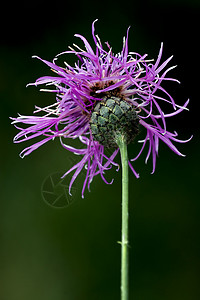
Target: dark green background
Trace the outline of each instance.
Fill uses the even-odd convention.
[[[157,56],[161,41],[164,41],[164,58],[174,54],[173,64],[178,64],[178,68],[170,73],[183,83],[180,85],[172,83],[166,86],[180,106],[190,97],[190,112],[185,112],[168,121],[169,129],[178,131],[181,138],[188,138],[192,133],[194,137],[190,143],[178,145],[180,150],[187,155],[185,159],[177,156],[164,145],[161,146],[155,175],[151,175],[151,162],[146,166],[144,162],[145,154],[134,164],[141,177],[139,181],[130,173],[130,300],[200,300],[199,285],[200,271],[200,240],[199,153],[200,149],[199,136],[199,16],[199,1],[157,1],[147,2],[139,1],[123,2],[91,2],[93,1],[47,3],[43,1],[6,3],[2,12],[6,18],[1,18],[0,63],[1,133],[1,167],[0,180],[1,190],[0,229],[1,238],[0,257],[0,300],[94,300],[120,299],[120,244],[121,208],[120,200],[121,186],[120,172],[111,171],[107,174],[108,178],[116,178],[112,186],[105,185],[100,177],[96,177],[91,187],[91,193],[86,192],[85,199],[81,199],[81,184],[84,176],[80,176],[75,186],[74,204],[64,209],[54,209],[44,202],[41,195],[41,187],[45,178],[55,172],[65,172],[77,158],[63,149],[58,141],[50,142],[22,160],[17,154],[28,144],[13,145],[12,140],[17,131],[10,123],[9,116],[16,116],[17,112],[27,115],[31,114],[35,105],[43,106],[54,102],[54,96],[42,93],[35,87],[24,88],[26,84],[43,75],[50,74],[48,68],[39,61],[30,59],[32,55],[38,55],[49,60],[74,43],[82,43],[72,36],[76,33],[84,34],[91,42],[91,24],[94,19],[99,18],[95,28],[103,42],[108,40],[115,53],[121,50],[123,37],[128,26],[132,25],[129,38],[129,50],[149,54],[150,58]],[[134,156],[138,147],[136,143],[129,147],[130,158]],[[68,62],[74,64],[70,56]]]

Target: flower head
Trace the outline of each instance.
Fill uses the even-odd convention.
[[[14,124],[20,130],[14,139],[15,144],[40,136],[41,140],[24,149],[19,156],[24,157],[48,141],[58,137],[63,147],[73,153],[82,156],[81,160],[65,173],[63,177],[74,171],[70,184],[69,192],[74,181],[83,168],[87,169],[82,191],[83,196],[86,186],[89,188],[94,176],[100,174],[104,182],[108,183],[104,176],[106,171],[114,165],[118,168],[118,164],[114,160],[119,150],[115,140],[118,133],[123,134],[128,145],[139,134],[139,127],[143,127],[147,134],[141,142],[142,146],[137,156],[129,161],[129,166],[138,179],[139,174],[135,171],[130,161],[135,161],[141,154],[148,143],[148,150],[146,161],[152,156],[153,167],[152,174],[155,170],[159,146],[161,140],[176,154],[183,156],[175,146],[174,142],[182,143],[187,141],[178,140],[176,132],[169,132],[166,127],[166,118],[170,118],[186,109],[189,99],[182,107],[177,105],[172,97],[162,86],[163,81],[179,81],[166,76],[174,66],[165,69],[172,57],[161,63],[163,48],[162,44],[156,61],[147,59],[147,54],[141,55],[135,52],[128,52],[128,30],[123,42],[123,47],[120,53],[114,54],[110,45],[106,43],[106,50],[102,45],[100,39],[95,33],[93,21],[92,28],[92,34],[95,46],[94,50],[82,35],[76,34],[75,36],[81,39],[84,45],[84,50],[75,45],[69,50],[57,55],[52,62],[36,57],[50,67],[55,74],[54,76],[45,76],[37,79],[34,85],[45,85],[50,88],[41,90],[56,93],[56,102],[44,108],[36,107],[34,114],[42,114],[38,116],[26,116],[20,115],[16,118],[12,118]],[[73,67],[66,63],[64,67],[57,66],[56,61],[59,56],[64,54],[74,54],[77,58],[77,62]],[[79,150],[67,144],[70,139],[76,139],[77,137],[83,145]],[[163,103],[170,104],[172,113],[165,113],[161,107]],[[110,156],[105,154],[105,148],[113,149]],[[18,127],[18,123],[26,124],[25,128]]]

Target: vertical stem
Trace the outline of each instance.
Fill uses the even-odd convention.
[[[121,241],[121,300],[128,300],[128,160],[127,147],[126,143],[123,138],[123,135],[117,137],[117,143],[119,147],[120,151],[122,168],[122,222]]]

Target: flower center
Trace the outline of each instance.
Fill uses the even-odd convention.
[[[133,105],[127,101],[123,99],[113,96],[104,96],[102,100],[97,103],[91,115],[90,124],[91,131],[94,139],[104,146],[108,148],[114,148],[118,147],[116,143],[116,139],[118,134],[123,135],[126,142],[128,145],[135,137],[139,131],[139,118],[137,114]]]

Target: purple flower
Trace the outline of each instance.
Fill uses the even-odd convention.
[[[85,47],[84,51],[77,46],[56,56],[52,62],[36,57],[50,67],[55,74],[54,76],[45,76],[37,79],[34,85],[46,85],[50,89],[41,89],[56,94],[56,102],[44,108],[37,107],[33,114],[40,113],[40,116],[26,116],[20,115],[16,118],[12,118],[14,125],[20,130],[14,139],[15,144],[41,136],[41,140],[24,149],[19,156],[24,157],[48,141],[58,137],[63,147],[77,155],[81,155],[81,160],[65,173],[63,177],[74,171],[69,188],[69,193],[74,180],[85,166],[86,174],[82,191],[83,196],[86,186],[89,188],[94,176],[100,174],[104,182],[108,183],[104,176],[106,171],[113,166],[120,168],[114,160],[119,150],[116,143],[116,132],[124,134],[127,144],[137,137],[140,127],[145,128],[146,134],[145,139],[138,141],[143,145],[137,156],[129,161],[129,166],[138,179],[139,174],[135,171],[131,163],[139,158],[147,144],[148,150],[146,161],[152,156],[153,167],[152,174],[155,170],[159,146],[159,142],[163,141],[169,148],[177,154],[183,156],[175,146],[174,142],[184,143],[188,141],[178,140],[176,132],[169,132],[166,127],[166,119],[174,116],[187,109],[188,101],[182,106],[177,105],[171,95],[161,86],[163,81],[179,81],[168,76],[168,72],[176,66],[165,69],[172,57],[161,63],[163,48],[162,44],[156,61],[147,59],[147,54],[141,55],[135,52],[128,52],[128,28],[126,38],[124,38],[122,52],[114,54],[110,45],[106,43],[106,49],[104,49],[99,38],[95,33],[93,21],[92,28],[92,34],[95,46],[95,51],[83,36],[76,34],[75,36],[81,39]],[[57,57],[64,54],[75,54],[78,62],[72,67],[65,62],[63,68],[56,64]],[[83,143],[83,148],[77,149],[67,144],[69,140],[77,138]],[[171,105],[172,113],[164,113],[163,105]],[[109,156],[105,154],[105,148],[113,149]],[[24,124],[23,128],[19,127],[18,123]]]

